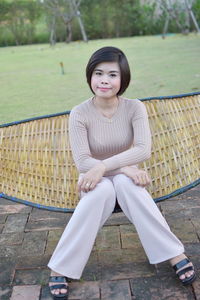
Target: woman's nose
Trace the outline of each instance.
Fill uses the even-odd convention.
[[[101,81],[103,83],[107,84],[108,82],[108,77],[109,76],[106,75],[102,76]]]

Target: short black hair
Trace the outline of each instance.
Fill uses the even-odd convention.
[[[97,65],[104,62],[117,62],[119,65],[121,76],[121,84],[120,89],[117,94],[118,95],[122,95],[127,88],[130,82],[131,76],[129,65],[126,57],[124,53],[119,49],[118,48],[109,46],[110,47],[105,47],[101,48],[92,54],[91,58],[90,58],[86,67],[86,75],[88,84],[92,92],[94,93],[91,87],[91,78],[94,70]]]

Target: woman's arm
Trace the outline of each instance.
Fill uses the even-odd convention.
[[[125,173],[123,167],[134,165],[145,160],[149,158],[151,149],[151,136],[149,127],[148,118],[144,104],[138,102],[134,115],[132,119],[132,123],[134,134],[134,146],[130,149],[102,161],[97,159],[93,158],[90,151],[87,134],[87,125],[86,121],[81,113],[76,111],[72,111],[70,115],[69,130],[70,142],[75,163],[80,173],[85,173],[79,185],[79,188],[84,191],[87,191],[86,185],[90,184],[94,188],[103,176],[109,176],[116,175],[121,173]]]
[[[72,151],[73,158],[77,168],[80,173],[85,173],[88,171],[97,164],[101,162],[101,160],[96,159],[92,157],[88,141],[87,130],[87,125],[86,121],[81,113],[81,112],[74,110],[70,113],[69,122],[69,134],[70,144]]]
[[[137,101],[136,108],[132,117],[132,124],[134,136],[134,142],[133,147],[125,151],[111,157],[102,161],[104,163],[107,172],[111,170],[118,169],[127,166],[135,165],[144,161],[150,158],[151,152],[151,134],[149,124],[148,117],[145,106],[141,101]]]
[[[132,117],[132,123],[134,135],[134,144],[132,148],[111,157],[102,161],[105,167],[105,175],[116,175],[117,173],[121,173],[121,167],[136,165],[142,162],[149,158],[151,153],[151,135],[149,125],[148,118],[145,106],[142,102],[138,101],[135,111]],[[69,124],[69,131],[70,143],[72,151],[73,156],[76,166],[80,173],[85,173],[101,161],[92,157],[88,141],[87,132],[87,125],[86,121],[81,113],[77,111],[72,111],[70,115]]]

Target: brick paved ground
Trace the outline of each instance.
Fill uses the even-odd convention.
[[[183,287],[179,282],[168,263],[164,263],[156,265],[149,265],[134,228],[122,213],[114,213],[99,233],[94,246],[91,256],[80,281],[73,281],[70,286],[70,292],[69,300],[159,300],[200,300],[200,282],[199,277],[192,287]],[[0,198],[0,300],[51,300],[47,285],[49,272],[46,265],[63,230],[70,218],[71,214],[51,212],[22,205]],[[170,200],[160,202],[159,207],[170,225],[173,231],[184,243],[188,256],[192,258],[198,273],[200,266],[200,185],[187,192]]]

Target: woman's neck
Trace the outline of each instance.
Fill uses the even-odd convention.
[[[112,109],[113,109],[117,107],[118,107],[119,101],[118,97],[116,96],[112,98],[106,99],[107,98],[102,98],[95,96],[94,96],[93,100],[96,107],[100,108],[101,109],[106,109],[104,110],[109,109],[107,110]]]

